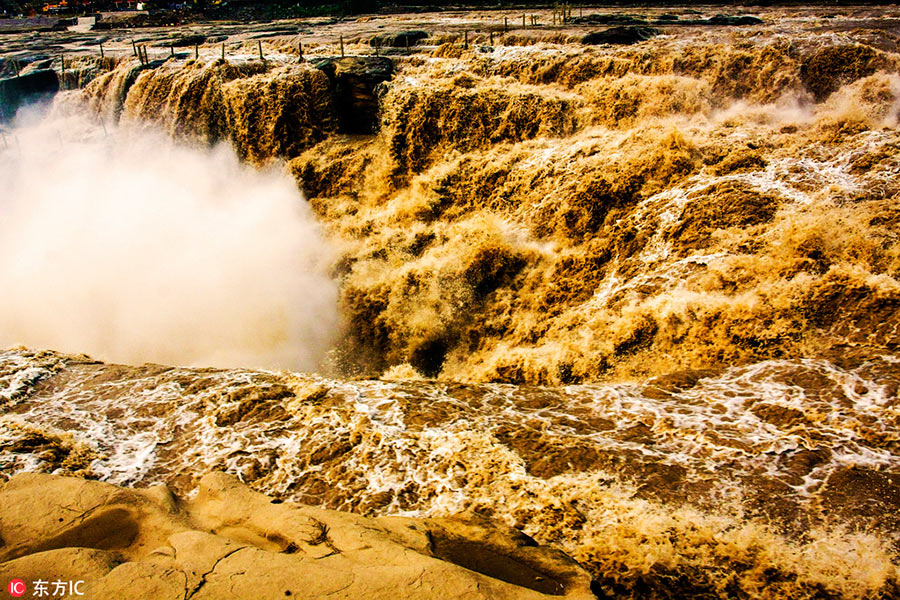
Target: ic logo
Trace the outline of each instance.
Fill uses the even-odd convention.
[[[8,587],[8,591],[11,596],[16,597],[21,597],[25,594],[26,590],[26,585],[24,581],[20,579],[14,579],[9,582]]]

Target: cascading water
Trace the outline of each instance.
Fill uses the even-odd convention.
[[[810,11],[782,9],[753,29],[676,29],[632,47],[580,47],[552,35],[496,34],[496,47],[445,45],[395,61],[398,74],[378,89],[377,134],[347,135],[329,77],[294,57],[251,63],[173,59],[146,69],[127,59],[59,103],[55,112],[78,114],[20,129],[20,144],[0,153],[0,168],[14,193],[0,203],[0,342],[54,350],[7,349],[0,357],[0,474],[52,470],[131,486],[161,481],[188,495],[207,470],[226,470],[274,497],[375,515],[484,514],[564,550],[587,566],[609,597],[891,598],[900,593],[900,404],[898,211],[900,54],[869,13],[828,22]],[[55,351],[84,353],[113,362],[180,365],[117,366]],[[281,166],[294,176],[309,201],[303,204]],[[38,175],[49,161],[60,180]],[[263,169],[250,172],[233,154]],[[82,119],[102,119],[107,131]]]

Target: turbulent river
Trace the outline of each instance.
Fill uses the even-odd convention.
[[[0,167],[12,193],[1,200],[0,357],[0,475],[32,471],[67,473],[135,487],[161,481],[188,495],[209,470],[226,470],[273,497],[372,515],[477,514],[504,522],[575,557],[597,578],[597,593],[618,598],[895,598],[900,596],[900,218],[900,62],[897,11],[871,9],[828,16],[809,9],[783,10],[747,27],[668,26],[646,41],[631,46],[584,46],[575,30],[483,33],[465,49],[452,30],[431,34],[435,45],[396,54],[393,74],[363,99],[355,85],[382,63],[337,63],[337,72],[299,60],[294,39],[267,42],[268,60],[177,57],[144,65],[129,57],[82,64],[90,81],[58,96],[45,121],[23,122],[6,132]],[[326,57],[330,48],[309,44],[305,58]],[[372,99],[371,124],[353,113]],[[338,93],[349,93],[357,103],[349,114]],[[366,46],[348,38],[351,53]]]

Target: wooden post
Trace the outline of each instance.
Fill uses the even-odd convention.
[[[265,60],[263,53],[261,44],[261,40],[258,40],[258,48],[260,59],[260,60],[264,62]]]
[[[504,32],[507,32],[508,30],[508,18],[506,17],[504,17]]]
[[[302,61],[303,59],[303,50],[302,41],[299,41],[298,44],[299,60]]]
[[[174,46],[175,45],[170,45],[170,55],[173,59],[175,57]]]
[[[526,27],[526,16],[524,13],[522,16],[522,24],[523,28]]]
[[[493,30],[489,31],[489,45],[492,46],[494,45]]]
[[[340,39],[340,49],[341,57],[343,57],[345,56],[344,52],[344,48],[343,37],[341,34]]]
[[[60,82],[62,85],[64,79],[65,73],[65,58],[64,54],[61,54],[61,82]]]
[[[100,52],[101,56],[101,60],[103,60],[105,58],[104,53],[102,42],[99,45]]]
[[[225,45],[226,44],[222,43],[221,50],[221,58],[224,62],[225,60]]]
[[[137,57],[138,55],[137,47],[135,42],[133,38],[132,40],[133,51],[133,55]]]
[[[16,71],[16,77],[20,77],[20,64],[18,59],[14,59],[13,63]]]
[[[195,60],[198,60],[199,58],[199,45],[195,44]]]

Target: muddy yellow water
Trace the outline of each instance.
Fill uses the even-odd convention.
[[[317,375],[259,370],[110,365],[71,355],[15,349],[0,354],[0,471],[53,470],[133,485],[164,480],[185,493],[209,469],[226,469],[275,497],[372,514],[484,514],[571,553],[595,574],[598,593],[617,598],[892,598],[900,595],[900,246],[897,241],[900,158],[900,12],[889,9],[797,9],[758,13],[764,24],[738,27],[663,27],[659,35],[633,46],[583,46],[578,28],[521,30],[472,33],[466,49],[451,16],[425,47],[395,54],[393,78],[377,87],[374,133],[346,132],[326,74],[298,58],[294,39],[267,42],[267,61],[175,58],[144,68],[128,57],[59,102],[58,111],[86,113],[112,127],[161,129],[185,145],[228,143],[251,165],[284,169],[296,179],[335,253],[330,272],[339,289],[340,331]],[[305,58],[327,56],[333,48],[312,43]],[[348,51],[372,53],[360,40],[348,40]]]

